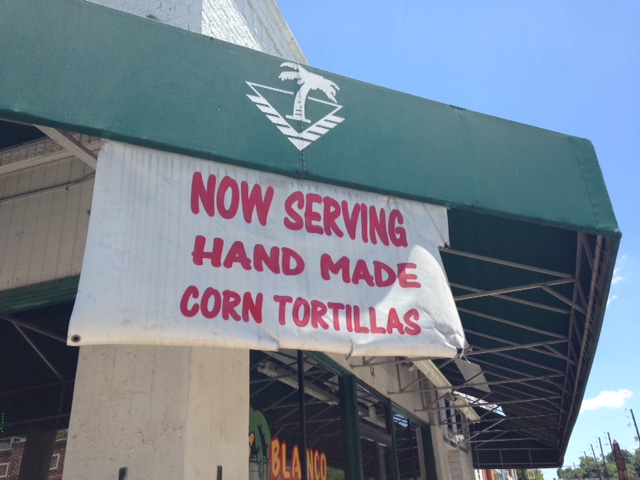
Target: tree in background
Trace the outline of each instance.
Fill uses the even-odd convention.
[[[565,468],[559,468],[557,471],[558,479],[572,480],[573,479],[600,478],[597,468],[604,479],[605,474],[601,460],[596,468],[593,457],[588,457],[580,456],[580,464]],[[633,454],[625,449],[620,449],[626,465],[628,474],[631,476],[640,477],[640,449],[637,449]],[[606,456],[608,478],[611,480],[618,480],[617,470],[614,458],[612,453]]]

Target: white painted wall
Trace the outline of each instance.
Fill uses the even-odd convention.
[[[91,207],[91,199],[93,187],[93,170],[85,164],[54,145],[52,141],[45,140],[0,156],[0,266],[0,291],[76,275],[80,272]],[[100,145],[86,138],[88,144],[95,149]]]
[[[307,63],[303,54],[274,0],[97,0],[91,0],[97,3],[145,17],[152,16],[160,21],[181,28],[284,58],[302,63]]]

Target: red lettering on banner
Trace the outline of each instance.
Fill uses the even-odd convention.
[[[386,329],[377,325],[377,315],[376,311],[374,307],[370,307],[369,310],[369,314],[371,329],[371,333],[376,334],[383,334],[388,333]]]
[[[301,215],[294,210],[294,203],[298,205],[298,209],[302,209],[304,205],[304,196],[302,192],[296,191],[287,197],[284,205],[287,216],[283,221],[286,228],[293,231],[300,231],[304,226],[304,221]]]
[[[274,295],[273,299],[278,304],[278,323],[283,326],[292,324],[299,328],[307,328],[340,331],[344,325],[349,333],[381,335],[382,334],[417,335],[421,333],[421,328],[418,324],[420,316],[418,309],[410,309],[402,315],[395,308],[391,308],[383,315],[374,307],[369,307],[363,311],[360,306],[333,302],[325,303],[319,300],[308,300],[299,296],[294,300],[289,296]]]
[[[208,319],[212,319],[218,316],[221,310],[222,302],[222,298],[219,291],[210,287],[204,291],[202,296],[201,307],[201,312],[204,317]],[[211,309],[210,306],[211,299],[213,299],[213,305]]]
[[[231,219],[235,217],[241,207],[245,223],[251,223],[255,214],[260,224],[266,226],[269,212],[275,192],[273,186],[267,186],[264,194],[260,184],[255,184],[250,187],[247,181],[242,181],[239,185],[236,180],[229,176],[223,177],[219,184],[215,175],[209,175],[206,186],[201,172],[195,172],[192,178],[191,199],[191,210],[193,214],[199,214],[201,205],[208,217],[214,217],[217,211],[222,218]]]
[[[248,271],[254,269],[259,272],[264,271],[265,265],[272,273],[290,276],[296,276],[304,272],[305,263],[302,257],[295,251],[286,247],[272,247],[269,254],[263,245],[257,244],[253,247],[252,258],[249,257],[243,242],[238,240],[232,243],[228,251],[224,254],[225,241],[221,238],[214,238],[211,250],[208,250],[206,237],[198,235],[195,239],[192,255],[194,264],[200,266],[204,264],[204,259],[209,260],[213,267],[223,267],[229,269],[233,268],[235,264]]]
[[[401,322],[397,312],[395,308],[391,308],[389,311],[387,329],[388,333],[392,334],[394,329],[398,330],[399,334],[404,334],[404,327]]]
[[[361,319],[360,314],[360,308],[357,306],[353,306],[354,322],[354,329],[355,333],[361,333],[366,334],[370,332],[369,328],[365,327],[360,324]]]
[[[186,318],[192,318],[200,312],[204,318],[211,319],[217,318],[221,313],[224,320],[234,319],[236,321],[250,322],[252,319],[255,323],[262,324],[263,312],[263,294],[259,293],[254,295],[250,292],[246,292],[241,295],[230,290],[225,290],[221,293],[216,289],[208,286],[200,296],[200,291],[197,287],[192,285],[186,288],[182,296],[180,303],[180,311]]]
[[[199,295],[198,289],[194,286],[189,286],[185,291],[182,297],[180,304],[180,310],[183,315],[184,316],[189,318],[197,315],[199,308],[197,303],[193,304],[189,308],[189,303],[191,299],[197,299]]]
[[[279,247],[272,247],[269,253],[267,253],[266,248],[260,244],[255,244],[253,254],[254,262],[254,267],[256,271],[260,272],[264,271],[265,264],[271,272],[278,274],[281,272],[279,263],[280,251]]]
[[[339,201],[327,196],[324,199],[324,234],[331,237],[333,231],[338,238],[342,238],[344,234],[337,224],[336,220],[340,218],[341,212]]]
[[[322,197],[319,195],[314,193],[310,193],[306,195],[307,201],[305,209],[305,220],[306,230],[308,233],[323,234],[324,230],[321,225],[316,223],[322,221],[322,215],[318,212],[314,211],[314,204],[320,204],[322,201]]]
[[[386,219],[386,211],[382,207],[378,212],[374,206],[369,206],[370,230],[370,238],[373,245],[377,244],[377,236],[383,245],[389,245],[389,239],[387,230],[388,226]]]
[[[252,223],[253,213],[255,212],[259,222],[262,226],[266,226],[270,208],[274,195],[274,188],[269,185],[266,189],[266,193],[263,195],[261,187],[259,184],[254,184],[250,192],[248,183],[243,181],[241,184],[241,191],[243,214],[246,223]]]
[[[244,269],[248,271],[252,269],[251,261],[248,257],[243,243],[240,241],[235,241],[230,248],[224,261],[223,266],[228,269],[232,268],[235,263],[237,263]]]
[[[304,271],[305,267],[305,263],[302,257],[298,253],[293,250],[283,246],[282,251],[282,271],[284,275],[291,276],[300,275]]]
[[[216,205],[221,217],[228,220],[234,218],[237,213],[240,204],[239,193],[239,187],[236,181],[232,178],[226,175],[221,181],[219,186],[218,193],[216,196]]]
[[[365,260],[359,259],[354,266],[352,276],[350,273],[350,259],[345,256],[334,262],[330,254],[323,253],[320,258],[320,271],[322,279],[327,281],[331,280],[332,275],[340,275],[343,282],[358,285],[361,281],[372,287],[388,287],[394,284],[397,278],[400,288],[420,288],[421,284],[417,281],[417,275],[408,271],[417,268],[417,265],[413,263],[401,263],[397,265],[397,273],[391,266],[379,261],[373,261],[373,275]]]
[[[286,304],[292,302],[293,298],[289,296],[282,296],[276,295],[273,297],[277,304],[278,302],[278,317],[280,325],[286,325]]]
[[[206,213],[212,218],[215,214],[215,203],[216,175],[210,175],[207,181],[207,185],[205,188],[201,172],[195,172],[192,178],[191,201],[191,210],[194,215],[200,213],[200,203],[204,208]]]
[[[395,282],[396,276],[395,271],[390,267],[384,263],[379,261],[374,261],[373,263],[374,267],[375,285],[379,287],[384,287],[391,286]]]
[[[334,331],[340,331],[340,310],[345,310],[345,305],[340,303],[329,302],[327,305],[330,310],[331,308]]]
[[[417,309],[412,309],[405,313],[403,318],[406,325],[405,329],[405,333],[411,335],[418,335],[421,331],[421,327],[416,323],[419,319],[420,315]]]
[[[241,298],[239,294],[230,290],[225,290],[223,293],[223,301],[224,307],[222,310],[222,314],[224,321],[232,318],[237,321],[241,321],[241,316],[237,313],[236,309],[241,303]]]
[[[319,234],[330,236],[334,234],[340,238],[344,237],[344,230],[352,241],[359,238],[362,242],[375,244],[379,242],[386,246],[407,247],[407,234],[403,226],[404,220],[401,212],[396,209],[390,211],[388,215],[386,209],[360,203],[356,203],[352,206],[344,199],[341,203],[329,196],[322,197],[316,193],[304,193],[297,191],[290,194],[284,201],[285,217],[282,222],[286,228],[293,231],[298,231],[305,229],[308,233]]]
[[[200,266],[204,264],[204,259],[208,259],[213,267],[221,267],[221,260],[222,250],[224,243],[223,239],[219,238],[215,238],[213,241],[213,246],[211,251],[205,251],[206,245],[206,237],[198,235],[195,239],[194,249],[192,255],[194,264]]]
[[[343,200],[341,203],[345,226],[348,234],[351,239],[354,240],[356,239],[358,219],[360,214],[360,204],[356,203],[349,214],[349,206],[347,201]]]
[[[344,283],[350,283],[349,262],[348,257],[343,257],[334,263],[330,255],[328,254],[322,254],[320,262],[321,271],[321,275],[324,280],[330,280],[330,273],[337,274],[342,271],[342,279]]]
[[[367,265],[365,260],[360,259],[356,263],[353,274],[352,279],[352,283],[358,285],[362,279],[365,283],[370,286],[376,286],[374,281],[374,277],[370,273]]]
[[[392,244],[399,247],[408,247],[407,235],[406,231],[402,226],[404,222],[403,216],[399,210],[394,209],[390,212],[389,217],[389,232],[391,235],[390,239]]]
[[[323,317],[328,311],[327,306],[322,302],[315,300],[311,300],[311,321],[313,329],[317,329],[320,327],[325,330],[329,330],[329,326],[323,318]]]
[[[353,316],[352,311],[353,309],[351,305],[346,305],[346,317],[347,331],[350,333],[354,332],[353,331]]]
[[[417,280],[417,275],[413,273],[410,273],[406,270],[417,268],[417,265],[413,263],[399,263],[398,266],[398,277],[399,283],[402,288],[420,288],[421,284],[414,280]]]
[[[310,305],[305,299],[298,297],[295,302],[293,306],[293,320],[295,324],[299,327],[305,327],[309,323],[311,314],[310,309]]]

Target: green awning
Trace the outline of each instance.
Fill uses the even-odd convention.
[[[579,409],[601,329],[620,233],[593,147],[589,141],[411,96],[309,67],[304,67],[336,85],[335,101],[320,91],[307,114],[319,120],[307,146],[299,150],[290,140],[308,127],[303,120],[293,124],[298,133],[288,134],[268,117],[268,106],[278,110],[283,120],[291,107],[285,89],[295,88],[294,81],[278,79],[282,72],[294,69],[279,58],[82,1],[4,0],[0,3],[0,117],[8,121],[42,125],[282,174],[396,196],[450,207],[450,248],[442,252],[445,265],[472,350],[468,358],[481,365],[492,390],[488,395],[467,385],[453,364],[441,365],[448,378],[464,392],[501,406],[506,416],[488,415],[472,430],[472,450],[476,467],[551,467],[560,465]],[[264,95],[262,107],[250,99]]]

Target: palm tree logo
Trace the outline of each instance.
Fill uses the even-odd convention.
[[[297,80],[299,88],[295,96],[292,115],[286,115],[286,118],[303,122],[310,123],[310,120],[306,118],[305,111],[307,97],[312,90],[321,90],[332,102],[337,103],[335,96],[339,88],[335,83],[317,74],[311,72],[299,65],[291,62],[283,62],[280,67],[288,67],[294,71],[283,71],[279,76],[279,80]]]
[[[278,77],[281,81],[290,80],[296,81],[297,87],[296,91],[278,88],[249,81],[245,82],[253,92],[246,95],[255,105],[300,152],[337,126],[346,119],[337,114],[344,107],[336,102],[336,94],[340,89],[336,83],[310,71],[294,62],[284,62],[279,66],[289,68],[280,73]],[[275,99],[279,99],[277,104],[286,106],[293,96],[293,111],[291,115],[284,115],[270,102]],[[308,120],[306,108],[307,100],[313,101],[315,106],[310,115],[314,120]],[[309,96],[311,91],[322,91],[328,100]],[[284,103],[280,103],[284,99],[288,100]]]

